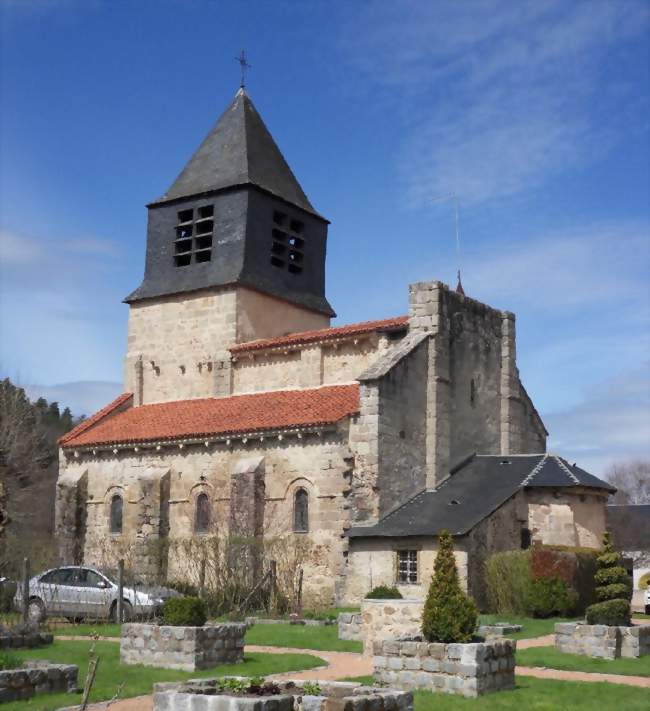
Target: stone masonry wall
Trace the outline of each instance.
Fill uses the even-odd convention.
[[[563,491],[552,494],[548,489],[526,490],[526,496],[528,507],[528,525],[533,539],[540,540],[545,544],[600,548],[606,527],[606,496],[586,489],[582,490],[576,487],[576,491]]]
[[[244,637],[247,627],[244,623],[213,624],[200,627],[182,627],[131,623],[122,625],[120,643],[120,661],[124,664],[141,664],[147,666],[193,671],[209,668],[222,664],[235,664],[243,661],[244,653]]]
[[[422,599],[426,596],[433,572],[434,563],[437,553],[437,540],[433,537],[391,538],[372,539],[354,538],[350,540],[347,564],[345,568],[345,592],[342,604],[350,605],[359,604],[370,590],[379,585],[396,586],[405,598],[414,599]],[[397,582],[397,551],[401,549],[414,549],[418,551],[418,583],[404,584]],[[454,551],[459,578],[463,588],[467,591],[468,575],[468,553],[462,549],[465,541],[459,540]]]
[[[285,435],[211,444],[206,448],[203,443],[180,447],[176,442],[167,446],[111,451],[84,452],[78,460],[71,456],[62,459],[61,474],[83,467],[88,473],[88,489],[85,502],[88,511],[84,553],[85,563],[114,568],[118,557],[124,557],[128,569],[135,564],[136,542],[142,529],[138,522],[143,506],[141,480],[145,474],[168,472],[168,488],[158,488],[164,498],[160,503],[164,517],[149,519],[146,525],[155,542],[150,551],[151,561],[167,559],[167,577],[172,580],[183,579],[198,582],[200,559],[205,550],[223,550],[223,541],[228,537],[230,522],[231,477],[241,462],[252,458],[263,459],[265,493],[264,526],[269,556],[278,553],[278,567],[287,570],[300,566],[304,571],[304,606],[332,606],[338,594],[347,540],[340,535],[349,522],[347,503],[352,464],[345,429],[319,433],[304,433],[301,437]],[[293,498],[298,487],[309,493],[309,533],[292,533]],[[211,508],[211,529],[208,535],[194,535],[196,500],[202,491],[208,495]],[[109,534],[109,506],[114,493],[122,494],[124,502],[124,525],[122,534]],[[71,527],[61,544],[63,553],[80,532]]]
[[[477,697],[486,693],[515,688],[515,659],[516,641],[506,639],[484,643],[448,644],[390,640],[376,641],[373,646],[373,664],[375,681],[406,690],[424,689],[469,697]]]
[[[342,640],[348,640],[363,641],[362,613],[339,613],[338,618],[338,638]]]
[[[77,691],[77,683],[78,669],[77,665],[51,664],[43,661],[36,660],[25,662],[22,668],[0,671],[0,703],[29,699],[36,695],[63,692],[73,693]]]
[[[556,623],[555,628],[555,646],[560,652],[585,655],[592,657],[608,659],[615,659],[621,657],[628,657],[635,658],[650,654],[650,625],[624,626],[590,625],[578,623]]]
[[[411,599],[381,600],[372,600],[364,599],[361,603],[362,637],[364,645],[364,654],[372,656],[375,643],[407,637],[412,637],[421,634],[422,613],[424,604],[424,599]]]

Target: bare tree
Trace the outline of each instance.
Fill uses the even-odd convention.
[[[650,461],[638,459],[612,464],[606,473],[606,479],[618,489],[612,501],[615,504],[650,504]]]

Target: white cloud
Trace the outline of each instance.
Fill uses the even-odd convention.
[[[544,414],[544,420],[551,434],[549,441],[549,450],[556,451],[597,475],[602,475],[612,463],[638,458],[650,459],[650,369],[646,363],[642,369],[615,376],[597,387],[590,388],[580,403],[566,410]]]
[[[510,196],[534,187],[561,170],[590,161],[613,145],[617,120],[628,133],[636,124],[630,117],[644,115],[643,93],[636,86],[602,81],[604,67],[620,61],[625,54],[624,41],[643,36],[648,27],[649,7],[641,0],[570,2],[561,0],[508,3],[480,0],[417,3],[405,1],[354,6],[345,43],[349,58],[371,87],[386,89],[381,100],[394,101],[402,117],[405,138],[398,163],[404,187],[413,205],[425,205],[431,197],[452,191],[458,193],[466,205]],[[597,118],[606,105],[608,131]]]

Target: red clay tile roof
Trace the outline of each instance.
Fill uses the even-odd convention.
[[[58,442],[60,446],[63,446],[72,439],[77,437],[91,428],[102,420],[116,411],[122,406],[127,404],[134,396],[130,393],[124,393],[90,417],[84,420],[66,434],[59,438]]]
[[[375,331],[398,330],[408,325],[408,315],[381,320],[371,321],[316,330],[300,332],[272,339],[261,339],[236,345],[230,348],[231,352],[235,354],[245,352],[287,346],[298,345],[356,335]]]
[[[65,447],[72,447],[157,441],[243,433],[308,426],[333,424],[359,411],[359,385],[349,384],[302,390],[266,392],[220,398],[186,400],[144,405],[119,412],[108,418],[102,416],[95,426],[88,426],[82,431],[69,433],[61,444]]]

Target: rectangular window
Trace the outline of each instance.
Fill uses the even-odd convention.
[[[174,262],[177,267],[187,266],[193,262],[198,263],[210,262],[212,253],[214,222],[214,205],[206,205],[193,209],[178,210],[177,217],[178,222],[175,228],[174,253]]]
[[[401,584],[418,583],[418,550],[401,550],[397,552],[397,582]]]
[[[291,274],[301,274],[303,270],[304,242],[303,234],[304,225],[300,220],[290,219],[286,213],[275,211],[273,215],[273,220],[270,263],[275,267],[288,270]],[[286,254],[287,245],[291,250]]]

